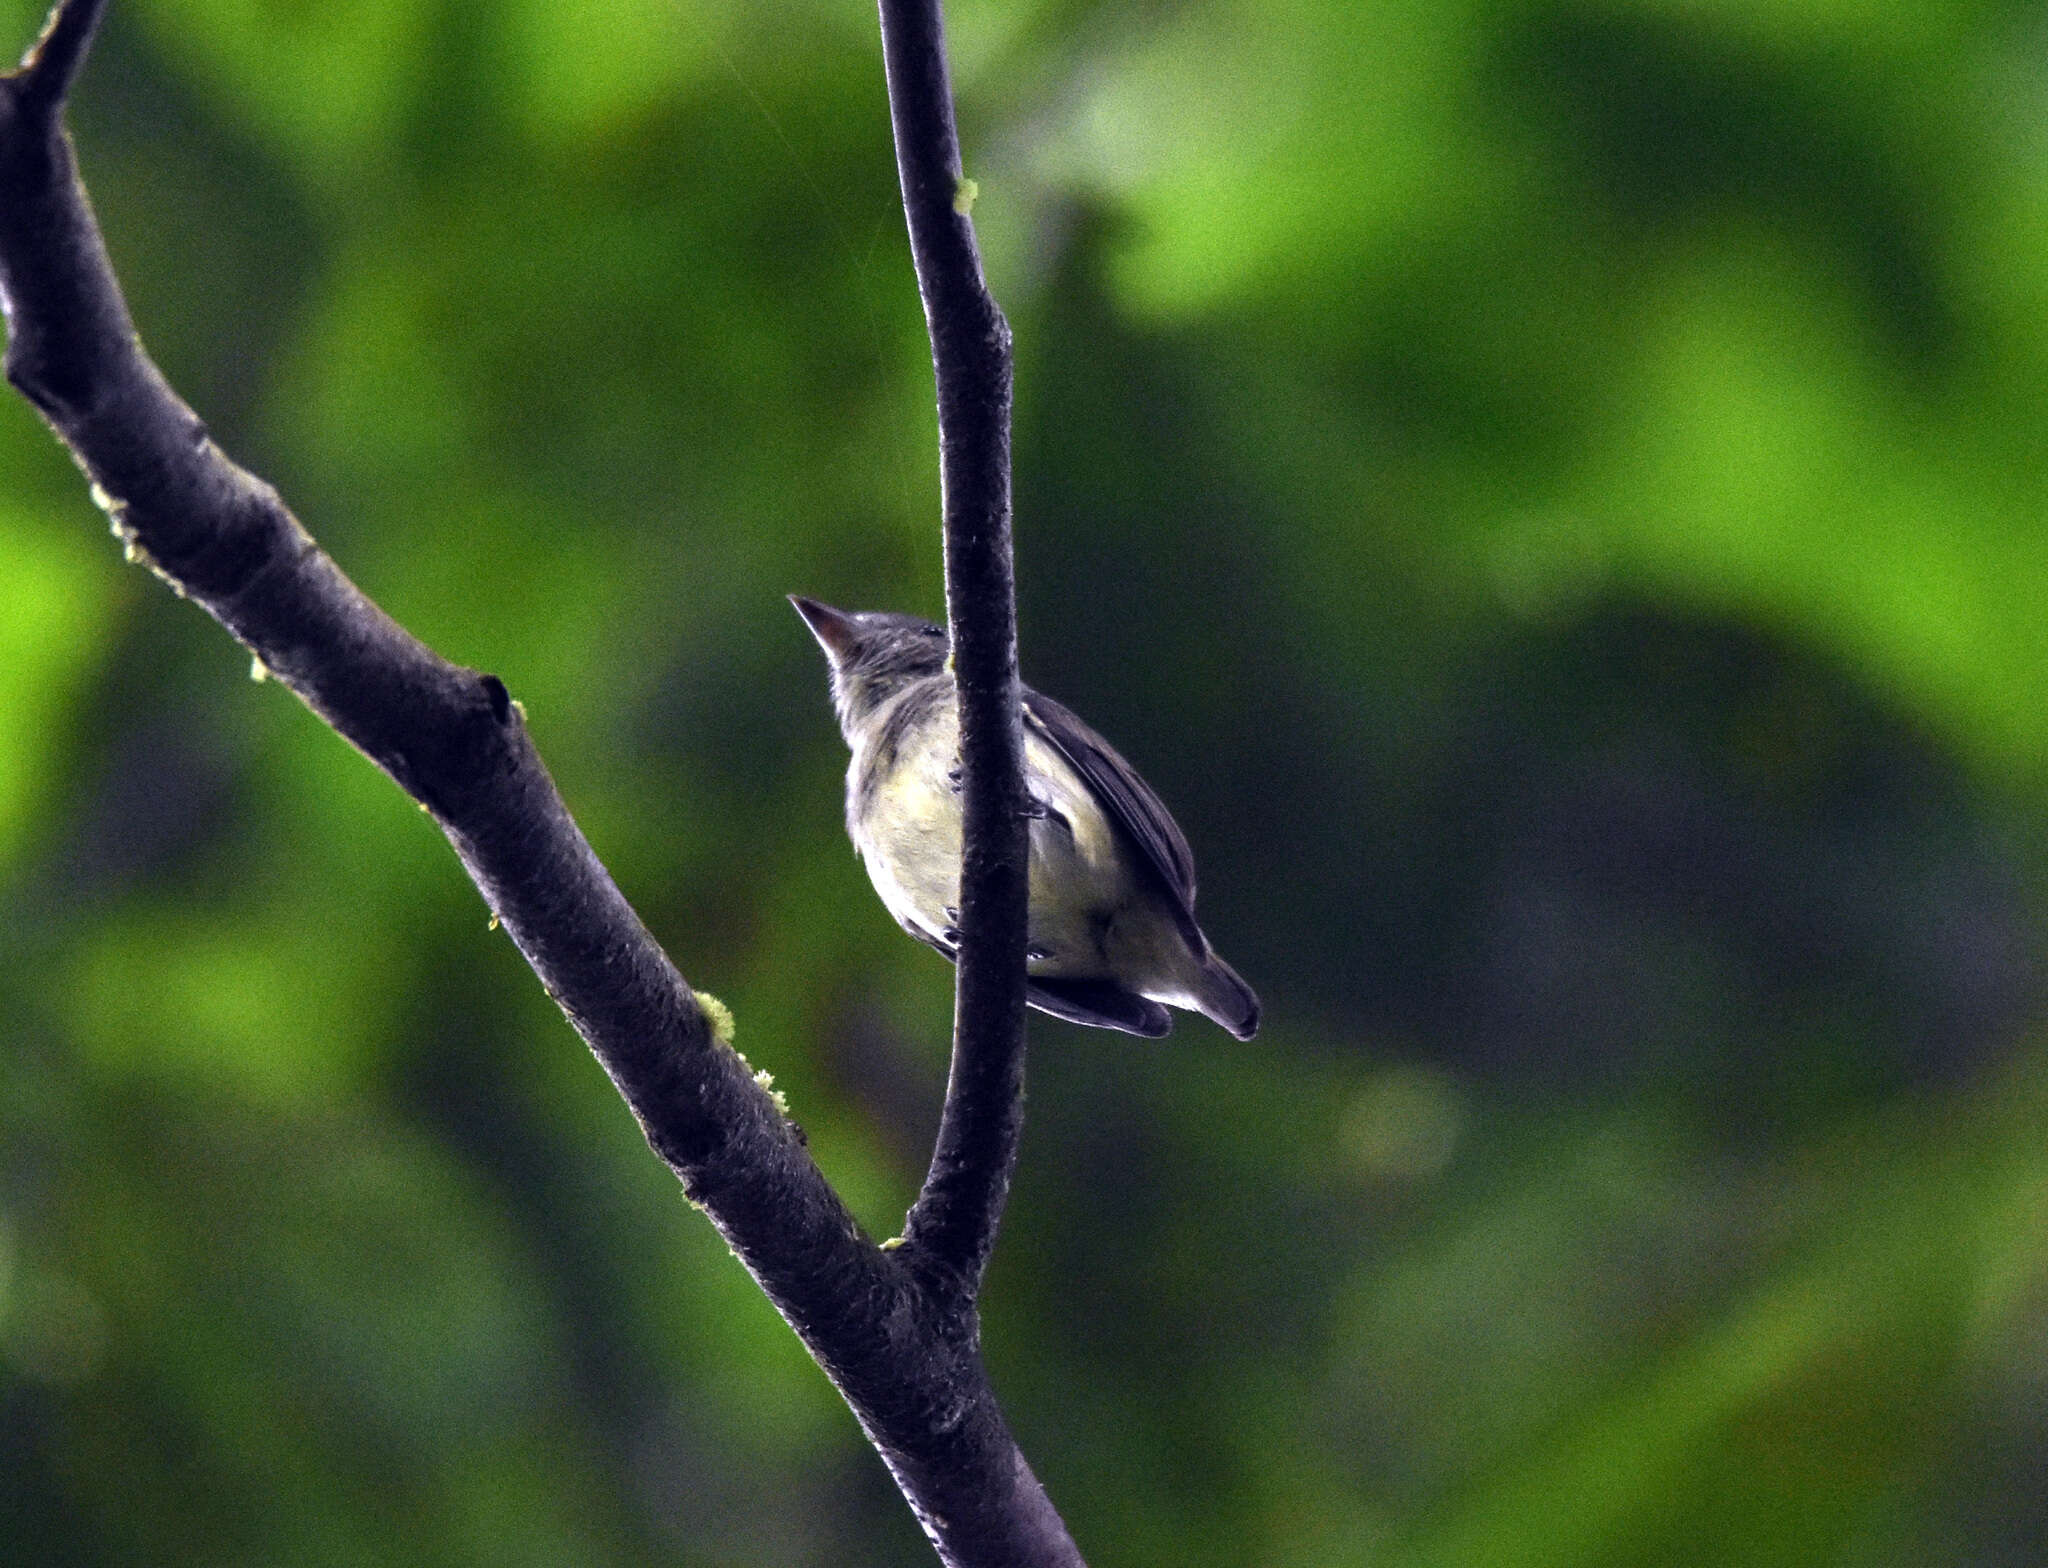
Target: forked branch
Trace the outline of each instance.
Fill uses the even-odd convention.
[[[103,10],[103,0],[63,0],[20,69],[0,77],[0,295],[10,329],[5,372],[75,454],[130,553],[211,614],[283,683],[433,813],[493,912],[623,1095],[646,1134],[844,1395],[947,1563],[969,1568],[1075,1566],[1081,1559],[1007,1431],[980,1362],[972,1299],[1014,1153],[1015,1125],[1002,1126],[996,1163],[941,1152],[913,1218],[914,1242],[887,1252],[865,1237],[805,1151],[801,1136],[710,1026],[690,987],[645,930],[574,824],[529,740],[519,708],[496,678],[447,662],[391,620],[322,552],[268,484],[229,461],[141,349],[78,175],[61,111]],[[1015,703],[1012,613],[1008,608],[1007,451],[948,433],[949,569],[964,699],[978,715]],[[974,984],[996,995],[984,1012],[998,1034],[1021,1009],[1021,900],[994,874],[986,909]],[[1014,1117],[1014,1051],[966,1055],[974,1088],[955,1087],[948,1128]],[[970,822],[1002,811],[1001,734],[968,756]],[[997,528],[999,562],[950,529],[968,494],[987,496],[971,513]],[[992,490],[983,471],[993,452],[1005,473]],[[1014,952],[1015,1002],[999,969]],[[993,1062],[994,1097],[983,1092],[981,1061]],[[984,1005],[967,998],[962,1020],[983,1017]],[[940,344],[942,400],[952,384]]]

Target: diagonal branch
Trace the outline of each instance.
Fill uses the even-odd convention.
[[[932,345],[938,399],[948,612],[959,706],[964,825],[954,1048],[945,1108],[929,1174],[905,1225],[905,1245],[970,1311],[1002,1214],[1021,1136],[1023,1098],[1027,851],[1011,535],[1010,462],[1011,361],[1009,327],[985,285],[963,185],[939,0],[880,0],[885,59],[900,178],[913,254]]]
[[[962,1568],[1078,1568],[1081,1558],[1007,1430],[981,1363],[972,1301],[940,1254],[912,1246],[889,1253],[865,1237],[805,1150],[802,1136],[710,1024],[695,994],[641,924],[569,816],[502,682],[444,660],[388,617],[319,548],[270,485],[229,461],[142,350],[80,181],[61,110],[103,9],[103,0],[60,0],[41,40],[18,71],[0,76],[0,300],[9,326],[5,373],[72,450],[128,551],[220,622],[274,675],[430,811],[503,927],[626,1099],[644,1132],[845,1397],[946,1563]],[[998,500],[999,565],[968,549],[962,599],[1000,590],[1004,608],[994,627],[972,617],[956,627],[977,713],[1016,694],[1007,593],[1007,501]],[[976,1275],[1002,1192],[985,1184],[960,1233],[983,1237],[968,1276]],[[972,488],[948,456],[948,512]],[[956,1234],[948,1202],[939,1201],[937,1236]],[[1021,989],[1021,883],[1013,966]]]

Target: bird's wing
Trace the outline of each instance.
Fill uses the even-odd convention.
[[[1171,1032],[1172,1022],[1165,1008],[1108,980],[1029,977],[1026,984],[1027,1000],[1034,1007],[1064,1020],[1090,1026],[1114,1029],[1150,1038],[1160,1038]],[[956,964],[958,956],[955,944],[907,920],[900,922],[905,931]]]
[[[1053,1016],[1087,1026],[1112,1029],[1148,1038],[1159,1038],[1171,1033],[1172,1021],[1165,1007],[1106,980],[1085,980],[1036,977],[1027,982],[1027,1000],[1033,1006]]]
[[[1182,834],[1164,804],[1106,739],[1063,705],[1028,688],[1021,694],[1024,723],[1050,743],[1068,762],[1099,799],[1111,821],[1127,835],[1172,894],[1191,924],[1196,885],[1192,854]]]

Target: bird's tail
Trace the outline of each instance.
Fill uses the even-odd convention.
[[[1203,986],[1196,999],[1201,1012],[1240,1040],[1250,1039],[1257,1032],[1261,1016],[1261,1006],[1258,997],[1230,966],[1212,951],[1206,955],[1203,967]]]

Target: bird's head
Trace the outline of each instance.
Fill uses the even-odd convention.
[[[826,654],[830,666],[832,693],[842,728],[851,737],[856,726],[911,682],[944,672],[950,645],[944,628],[914,616],[885,612],[849,612],[794,594],[790,600]]]

